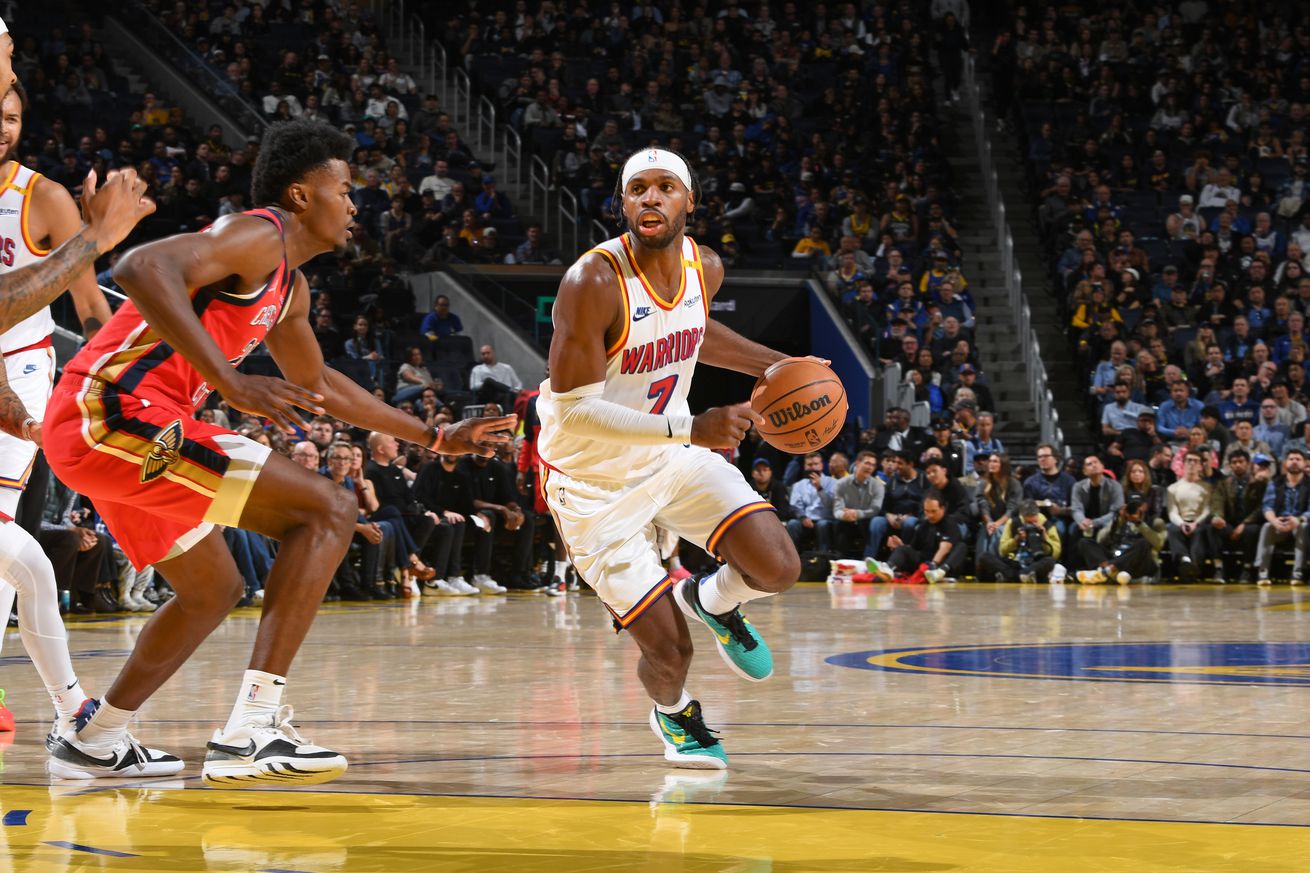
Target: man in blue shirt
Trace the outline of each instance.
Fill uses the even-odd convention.
[[[1159,406],[1157,416],[1157,427],[1162,436],[1173,442],[1183,442],[1187,440],[1190,428],[1199,424],[1203,404],[1191,396],[1189,384],[1179,379],[1170,386],[1170,400]]]
[[[1231,429],[1238,421],[1249,421],[1254,426],[1259,416],[1259,406],[1255,401],[1251,400],[1249,395],[1250,389],[1249,380],[1243,376],[1237,376],[1232,381],[1230,398],[1220,403],[1218,407],[1225,425]]]
[[[1113,389],[1113,401],[1105,406],[1102,412],[1102,434],[1109,439],[1119,436],[1123,430],[1135,427],[1138,413],[1149,408],[1130,399],[1131,387],[1127,382],[1117,382]]]
[[[817,549],[824,551],[830,550],[832,545],[833,505],[835,494],[835,481],[823,473],[823,459],[821,454],[814,452],[804,457],[803,474],[791,487],[790,502],[794,517],[785,523],[787,530],[798,549],[806,531],[813,531]]]
[[[462,323],[459,316],[450,311],[450,302],[448,297],[444,295],[438,295],[434,301],[432,311],[425,316],[421,324],[420,331],[431,341],[436,342],[449,336],[462,333]]]

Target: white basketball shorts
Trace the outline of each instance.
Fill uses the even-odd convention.
[[[756,512],[775,510],[723,456],[700,447],[684,447],[669,453],[669,462],[651,477],[625,486],[573,478],[549,467],[541,469],[542,485],[547,502],[579,576],[594,589],[613,616],[616,630],[626,629],[673,585],[660,561],[658,531],[662,529],[703,547],[711,555],[717,557],[717,546],[726,532],[741,519]]]
[[[30,416],[39,422],[43,420],[53,384],[56,366],[54,348],[44,347],[17,352],[3,359],[10,387],[22,401]],[[8,520],[14,517],[19,499],[30,475],[38,446],[32,442],[0,431],[0,520]]]

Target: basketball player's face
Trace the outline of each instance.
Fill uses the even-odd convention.
[[[22,114],[21,101],[16,92],[10,90],[0,103],[0,164],[15,158],[22,132]]]
[[[291,197],[300,207],[300,220],[327,251],[344,246],[350,238],[356,208],[349,195],[352,187],[348,163],[334,158],[326,164],[313,170],[292,186]]]
[[[634,238],[642,245],[656,249],[667,248],[684,232],[687,219],[694,209],[693,196],[678,178],[667,170],[653,169],[636,174],[629,182],[624,192],[622,207],[627,224]]]

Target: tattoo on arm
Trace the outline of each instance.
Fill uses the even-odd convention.
[[[23,424],[30,416],[23,402],[13,390],[9,383],[4,365],[0,362],[0,430],[13,436],[23,439]]]
[[[9,273],[0,280],[0,331],[6,331],[50,303],[67,288],[78,274],[92,267],[97,255],[97,247],[80,232],[39,262]]]

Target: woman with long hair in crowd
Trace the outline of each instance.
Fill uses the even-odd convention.
[[[1003,527],[1017,510],[1022,494],[1022,486],[1012,473],[1010,460],[1007,454],[997,453],[988,458],[976,501],[977,510],[980,521],[977,541],[975,547],[975,560],[985,552],[996,552]]]

